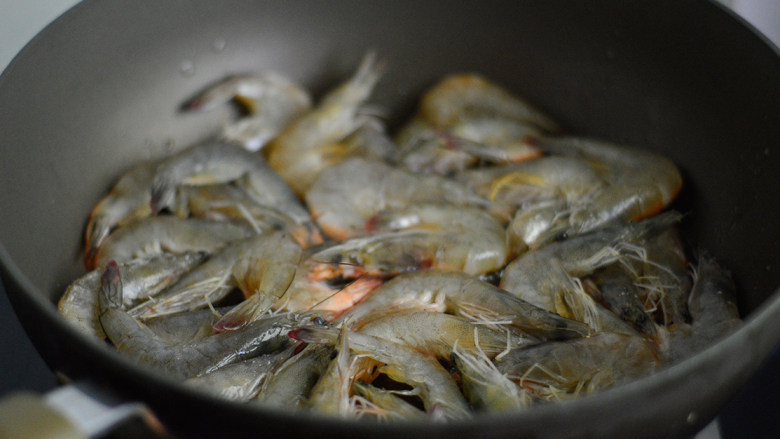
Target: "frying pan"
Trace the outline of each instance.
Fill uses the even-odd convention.
[[[383,4],[355,1],[272,2],[235,0],[215,2],[85,0],[44,30],[17,56],[0,78],[0,188],[0,257],[3,281],[22,324],[49,367],[68,376],[88,379],[124,397],[145,402],[173,432],[190,438],[250,434],[274,437],[643,437],[685,437],[705,425],[758,368],[780,339],[780,259],[775,244],[780,238],[780,213],[776,207],[780,160],[780,59],[776,50],[718,4],[702,1],[636,0],[468,2],[406,1]],[[232,113],[229,108],[202,114],[182,114],[177,106],[209,84],[229,74],[270,69],[281,72],[319,94],[348,75],[367,50],[374,49],[388,64],[373,100],[387,109],[391,128],[410,114],[421,91],[447,73],[476,70],[532,101],[574,132],[652,149],[673,159],[681,168],[687,184],[674,207],[686,213],[682,228],[692,243],[707,249],[734,273],[746,326],[703,352],[654,375],[599,394],[504,415],[487,415],[449,424],[348,422],[312,415],[260,408],[217,400],[133,365],[105,346],[78,334],[59,317],[54,304],[69,283],[84,272],[80,257],[82,234],[88,212],[122,172],[141,160],[160,157],[214,133]]]

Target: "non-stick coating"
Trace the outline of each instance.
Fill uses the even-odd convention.
[[[760,364],[780,338],[780,298],[771,295],[780,283],[778,183],[780,160],[780,58],[770,45],[757,37],[741,21],[713,3],[673,1],[526,1],[451,3],[424,1],[383,3],[352,1],[272,2],[238,1],[203,2],[85,1],[47,28],[14,60],[0,79],[0,142],[4,150],[0,170],[0,234],[3,280],[26,329],[51,368],[75,377],[91,377],[125,395],[147,401],[174,430],[191,435],[211,435],[235,430],[271,436],[408,436],[539,437],[677,436],[689,434],[707,422]],[[743,330],[695,358],[643,380],[590,397],[506,416],[478,417],[466,423],[382,425],[346,422],[235,405],[197,394],[133,366],[108,349],[78,335],[57,316],[54,304],[68,283],[83,272],[79,254],[87,213],[122,171],[144,159],[156,158],[213,133],[230,114],[228,109],[202,114],[182,114],[178,106],[200,89],[230,73],[273,69],[319,92],[347,76],[367,50],[374,49],[388,66],[373,100],[387,108],[393,126],[409,115],[421,90],[448,72],[478,71],[535,102],[574,132],[651,148],[677,161],[687,182],[676,207],[687,214],[684,225],[691,242],[708,249],[733,272],[740,290],[740,305],[749,322]]]

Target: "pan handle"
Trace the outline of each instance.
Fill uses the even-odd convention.
[[[54,439],[84,439],[100,435],[130,419],[139,418],[153,431],[162,437],[167,436],[162,426],[149,409],[143,403],[117,401],[115,397],[102,392],[95,386],[87,382],[81,382],[63,386],[44,395],[27,392],[19,392],[0,399],[0,439],[11,438]]]

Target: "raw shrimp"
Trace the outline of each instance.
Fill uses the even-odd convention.
[[[534,146],[533,136],[541,135],[541,131],[531,126],[511,121],[491,119],[459,121],[456,125],[446,128],[435,128],[422,121],[414,120],[403,129],[398,135],[399,151],[398,161],[406,168],[415,172],[435,173],[441,175],[450,175],[475,166],[481,162],[504,164],[526,161],[541,156],[541,150]]]
[[[180,255],[166,254],[152,256],[148,258],[132,260],[119,265],[119,269],[124,273],[123,306],[128,307],[145,298],[157,294],[199,263],[205,258],[205,254],[190,252]],[[71,284],[58,302],[59,312],[70,322],[83,333],[100,338],[106,338],[98,319],[98,296],[101,286],[100,278],[103,270],[96,269],[83,276]]]
[[[239,362],[227,365],[205,374],[187,379],[183,384],[199,388],[214,395],[227,399],[239,401],[248,401],[256,395],[263,381],[284,361],[291,357],[296,346],[292,346],[280,352],[265,354]]]
[[[442,80],[423,97],[420,107],[420,115],[437,127],[450,126],[463,119],[502,119],[531,124],[549,132],[559,131],[559,126],[552,119],[522,99],[513,95],[508,91],[478,74],[469,73],[451,75]]]
[[[231,322],[235,325],[240,326],[249,322],[268,309],[286,290],[292,280],[301,255],[301,249],[291,237],[284,233],[274,233],[254,236],[241,240],[234,241],[215,254],[206,262],[183,277],[166,291],[131,310],[131,316],[143,319],[206,307],[220,300],[236,287],[240,288],[247,299],[235,307],[216,323],[214,327],[231,326],[224,323]]]
[[[259,73],[259,74],[232,76],[216,84],[187,103],[184,107],[189,110],[210,110],[233,99],[239,102],[250,115],[223,127],[222,138],[241,144],[250,151],[257,151],[281,132],[286,125],[311,107],[311,99],[306,91],[283,76],[271,72]]]
[[[258,355],[275,351],[287,345],[289,340],[286,335],[292,328],[316,318],[317,314],[309,313],[279,315],[256,321],[241,330],[222,334],[218,334],[190,343],[168,344],[154,334],[149,328],[122,309],[122,284],[117,264],[111,261],[107,266],[101,278],[102,287],[99,298],[100,320],[106,334],[116,348],[134,361],[178,379],[184,379],[194,376],[207,373],[229,364]]]
[[[382,420],[407,420],[420,419],[426,416],[424,412],[397,396],[397,392],[387,390],[359,381],[352,383],[352,390],[356,396],[362,397],[361,402],[362,406],[357,416],[367,414],[372,415]]]
[[[652,318],[645,309],[644,304],[640,299],[638,290],[630,276],[615,263],[595,271],[590,277],[596,288],[592,295],[620,318],[630,323],[639,331],[651,338],[657,337],[657,330]]]
[[[316,264],[310,259],[305,259],[299,266],[291,284],[285,293],[272,308],[278,311],[289,311],[293,312],[312,309],[325,310],[331,313],[328,320],[335,318],[351,308],[384,282],[380,278],[368,276],[362,276],[344,285],[333,285],[331,282],[313,279],[310,274]]]
[[[306,201],[314,219],[326,235],[338,240],[359,236],[365,234],[365,224],[372,217],[383,210],[403,207],[409,204],[419,204],[428,202],[447,203],[460,206],[490,207],[490,203],[459,183],[437,176],[429,176],[419,175],[378,162],[357,158],[353,158],[326,169],[322,172],[306,195]]]
[[[535,160],[506,166],[475,169],[458,174],[457,179],[481,196],[496,202],[511,203],[518,207],[526,204],[554,199],[561,199],[572,202],[586,197],[605,186],[605,181],[594,168],[585,162],[575,158],[555,156],[547,156]]]
[[[352,133],[340,142],[352,156],[359,156],[371,160],[390,163],[394,162],[398,147],[388,135],[383,121],[375,117],[371,117],[366,115],[360,126]]]
[[[327,367],[334,352],[333,346],[325,345],[309,345],[296,355],[290,358],[275,370],[264,382],[254,401],[268,405],[290,409],[296,409],[303,408],[306,400],[311,390]]]
[[[150,202],[150,191],[156,167],[155,163],[147,162],[135,167],[121,177],[106,196],[95,206],[90,214],[85,234],[85,265],[91,270],[96,268],[95,258],[99,248],[104,240],[115,227],[123,226],[151,215]]]
[[[496,219],[481,209],[467,206],[460,207],[446,204],[428,203],[381,211],[367,222],[366,229],[372,232],[395,232],[405,230],[419,230],[447,236],[438,246],[435,256],[431,257],[434,267],[456,269],[469,274],[481,274],[497,270],[505,264],[507,256],[506,238],[504,228]]]
[[[520,254],[528,250],[537,248],[560,236],[577,234],[578,230],[572,226],[570,218],[572,212],[585,205],[608,184],[595,168],[584,161],[575,158],[555,156],[548,156],[527,162],[506,166],[471,170],[458,175],[457,179],[481,195],[488,198],[493,202],[518,208],[512,221],[507,229],[508,240],[512,245],[510,249],[514,254]]]
[[[528,408],[533,402],[532,398],[526,391],[510,380],[501,372],[497,369],[491,360],[485,353],[478,349],[472,353],[466,352],[457,345],[453,350],[452,361],[460,374],[462,383],[463,393],[475,409],[488,412],[500,412]]]
[[[615,220],[636,221],[653,215],[663,210],[680,192],[682,185],[682,176],[673,162],[666,158],[648,151],[629,148],[607,142],[584,138],[572,137],[564,137],[556,138],[548,137],[540,140],[539,147],[551,153],[578,157],[587,161],[600,171],[609,185],[602,189],[584,206],[580,206],[571,213],[570,220],[573,228],[578,232],[585,232]]]
[[[220,184],[218,185],[192,186],[183,186],[179,188],[176,206],[173,210],[176,216],[202,218],[217,221],[230,221],[239,223],[252,228],[257,233],[266,233],[270,231],[285,231],[291,234],[303,248],[322,242],[322,238],[318,230],[310,221],[300,224],[284,213],[272,207],[259,204],[240,188],[232,184]]]
[[[361,326],[358,332],[378,337],[401,344],[404,344],[443,359],[449,359],[456,344],[463,352],[474,354],[481,349],[490,359],[511,348],[536,342],[536,340],[528,337],[523,338],[509,332],[490,328],[458,316],[435,312],[419,311],[395,312],[373,320]]]
[[[710,254],[702,253],[699,257],[695,272],[695,281],[688,300],[688,306],[692,320],[690,324],[678,323],[666,329],[669,339],[667,349],[662,352],[663,358],[670,363],[675,363],[703,350],[717,341],[739,328],[742,324],[736,302],[736,288],[729,272],[721,267]]]
[[[646,258],[638,268],[636,263],[632,264],[637,272],[642,274],[637,277],[637,282],[645,293],[644,297],[647,308],[655,309],[656,321],[666,326],[689,323],[692,319],[688,307],[688,300],[692,285],[692,280],[688,261],[676,228],[671,227],[654,239],[650,239],[645,246],[646,250]]]
[[[364,120],[359,113],[364,103],[371,93],[380,75],[381,69],[373,53],[369,53],[364,58],[354,75],[350,79],[334,90],[328,93],[316,107],[293,122],[275,139],[267,146],[269,165],[287,181],[295,192],[300,196],[304,194],[317,176],[323,169],[343,160],[349,149],[338,143],[363,124]]]
[[[609,333],[603,333],[586,338],[557,342],[552,342],[524,348],[515,349],[495,362],[497,369],[509,378],[533,393],[534,386],[551,387],[569,393],[591,393],[631,379],[647,375],[660,365],[651,345],[640,337]]]
[[[296,223],[306,225],[312,223],[308,213],[286,183],[266,163],[259,155],[248,151],[237,145],[217,142],[199,144],[186,149],[166,159],[158,166],[152,187],[150,204],[153,212],[157,213],[166,208],[171,208],[175,206],[177,187],[184,185],[205,185],[235,182],[254,200],[259,204],[272,207],[290,216]]]
[[[347,332],[349,348],[358,354],[370,357],[384,364],[379,370],[393,380],[407,384],[419,390],[419,395],[427,412],[433,412],[445,419],[464,419],[470,416],[468,405],[448,372],[435,360],[418,352],[413,348],[379,338],[353,332]],[[290,333],[292,338],[310,343],[320,343],[335,344],[340,330],[307,326],[295,330]]]
[[[510,263],[504,271],[500,287],[519,297],[544,309],[555,311],[557,307],[556,301],[560,301],[560,292],[570,288],[571,282],[570,276],[586,276],[601,267],[615,262],[628,255],[635,254],[642,244],[680,219],[680,215],[674,211],[641,222],[609,227],[598,230],[563,241],[550,244],[535,251],[524,254]]]
[[[314,279],[353,278],[364,275],[385,277],[425,268],[433,268],[459,270],[471,274],[483,274],[500,269],[505,263],[507,256],[503,229],[473,229],[465,230],[456,227],[430,230],[414,228],[393,232],[380,233],[363,238],[352,238],[325,248],[313,254],[310,259],[319,263],[311,274]],[[477,241],[474,239],[484,237],[486,241]]]
[[[114,231],[104,242],[97,252],[95,259],[95,266],[101,266],[110,260],[121,262],[167,252],[174,253],[183,253],[189,251],[200,251],[211,253],[226,245],[230,241],[247,237],[254,233],[251,229],[230,224],[197,219],[183,219],[171,216],[159,216],[145,219]]]
[[[231,306],[222,306],[218,307],[177,313],[152,318],[143,322],[147,327],[153,331],[155,335],[165,342],[171,344],[195,342],[213,334],[212,326],[218,319],[221,315],[230,310]]]
[[[412,309],[424,309],[441,312],[446,311],[485,323],[506,324],[515,327],[532,336],[544,339],[564,339],[589,335],[589,328],[582,323],[567,319],[523,301],[492,285],[460,272],[433,270],[427,270],[401,275],[391,280],[376,290],[348,313],[344,317],[354,328],[358,328],[379,314],[383,314],[393,310]]]
[[[325,371],[312,389],[307,405],[316,411],[346,417],[357,417],[357,411],[351,395],[352,383],[360,378],[365,374],[371,375],[369,380],[373,380],[373,371],[378,362],[370,357],[352,354],[349,348],[346,333],[346,327],[342,327],[341,332],[336,343],[338,353],[330,362]]]

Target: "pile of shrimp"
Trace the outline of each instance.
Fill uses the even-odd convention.
[[[86,275],[71,284],[58,303],[62,315],[87,336],[108,342],[134,362],[223,398],[352,418],[451,420],[486,412],[510,411],[589,394],[650,374],[697,352],[741,325],[730,275],[702,250],[691,261],[676,228],[683,216],[668,207],[683,187],[676,164],[654,153],[594,139],[563,134],[559,124],[524,100],[476,73],[447,75],[423,94],[416,112],[392,137],[369,100],[383,66],[370,52],[353,75],[315,102],[303,87],[275,72],[236,76],[217,82],[184,105],[185,111],[204,111],[224,105],[243,105],[245,115],[224,125],[218,135],[155,162],[142,163],[122,176],[90,214],[85,234]]]

